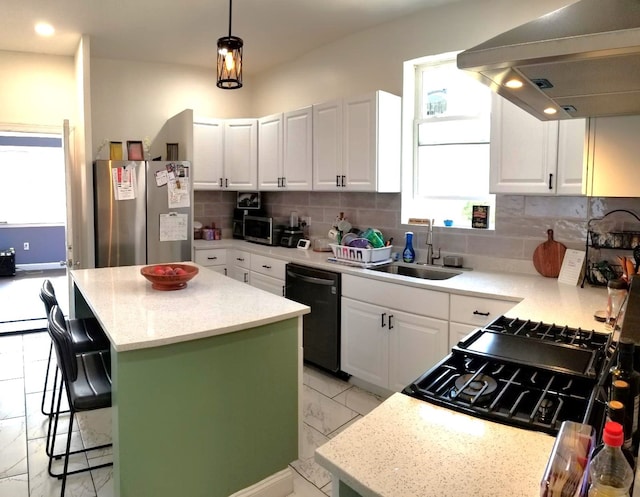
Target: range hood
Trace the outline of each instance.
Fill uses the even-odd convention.
[[[457,58],[457,67],[470,71],[476,78],[510,101],[541,120],[550,120],[619,115],[640,114],[640,0],[581,0],[506,32],[459,54]],[[518,78],[524,85],[520,88],[509,88],[505,84]],[[546,113],[545,109],[555,109],[555,114]]]

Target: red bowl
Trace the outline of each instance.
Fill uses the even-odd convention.
[[[174,290],[178,290],[186,287],[188,281],[195,277],[199,271],[197,267],[186,264],[174,264],[168,263],[166,264],[161,264],[146,266],[140,269],[141,274],[152,283],[152,288],[165,291]],[[169,274],[163,274],[163,272],[167,272],[170,268]],[[177,269],[178,274],[174,273]]]

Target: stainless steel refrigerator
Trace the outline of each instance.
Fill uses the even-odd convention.
[[[188,161],[113,161],[101,160],[94,162],[94,214],[96,267],[108,267],[188,261],[192,259],[192,228],[193,196],[191,167]]]

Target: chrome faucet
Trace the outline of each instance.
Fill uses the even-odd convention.
[[[427,247],[427,264],[433,265],[435,260],[439,260],[441,256],[440,249],[438,247],[438,255],[434,257],[433,240],[433,225],[436,219],[432,219],[429,224],[429,226],[426,243]]]

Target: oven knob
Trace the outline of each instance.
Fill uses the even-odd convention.
[[[548,423],[552,419],[554,403],[550,400],[546,398],[542,400],[542,401],[538,409],[538,418],[540,422],[544,423]]]

